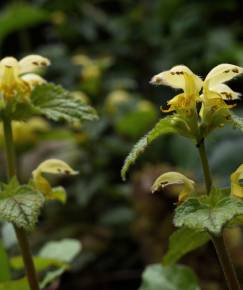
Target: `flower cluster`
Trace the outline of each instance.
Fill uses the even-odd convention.
[[[234,91],[224,83],[243,73],[243,68],[230,64],[220,64],[211,70],[203,80],[192,72],[189,68],[183,65],[174,66],[170,70],[162,72],[154,76],[151,80],[151,84],[158,85],[166,85],[176,89],[182,89],[183,92],[177,95],[167,102],[169,108],[166,110],[162,108],[162,112],[169,112],[176,111],[173,118],[175,125],[179,131],[182,135],[192,137],[198,142],[204,139],[211,130],[217,127],[222,126],[232,118],[228,110],[234,106],[226,101],[234,101],[240,98],[240,93]],[[172,184],[178,184],[182,185],[182,190],[179,195],[179,202],[183,202],[186,198],[194,192],[194,182],[178,172],[168,172],[158,177],[152,187],[152,192]],[[231,194],[241,198],[243,197],[243,190],[240,184],[240,181],[243,175],[243,164],[231,175]],[[181,124],[179,129],[178,122]]]
[[[183,188],[182,189],[179,194],[178,198],[178,202],[180,203],[184,201],[195,192],[195,182],[184,175],[178,172],[166,172],[161,175],[157,178],[153,184],[151,189],[152,193],[171,185],[179,185]],[[243,188],[241,185],[241,181],[243,177],[243,164],[241,164],[231,175],[231,189],[230,191],[231,195],[239,198],[243,199]]]
[[[167,71],[162,72],[154,76],[151,80],[151,84],[158,85],[166,85],[176,89],[182,89],[183,93],[177,95],[169,101],[168,100],[169,110],[162,110],[166,112],[177,111],[185,111],[187,112],[195,108],[196,102],[202,102],[202,106],[200,114],[202,117],[203,111],[209,107],[230,107],[223,101],[228,100],[234,100],[239,98],[240,94],[234,91],[228,86],[225,83],[243,72],[243,68],[230,64],[220,64],[211,70],[203,82],[200,77],[196,75],[187,67],[183,65],[174,66],[174,67]]]
[[[56,199],[56,198],[53,194],[53,189],[49,182],[44,175],[45,174],[49,174],[70,175],[74,175],[78,174],[78,172],[73,170],[68,164],[61,160],[57,159],[49,159],[39,164],[39,166],[32,172],[33,180],[34,184],[39,191],[48,199]]]
[[[14,99],[17,99],[21,101],[27,101],[30,94],[34,87],[41,84],[45,82],[45,81],[42,77],[35,73],[37,71],[41,68],[48,66],[51,62],[47,59],[39,55],[30,55],[23,58],[19,61],[13,57],[7,57],[3,58],[0,62],[0,93],[4,101],[8,102]]]

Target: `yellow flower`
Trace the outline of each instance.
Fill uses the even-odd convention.
[[[221,110],[218,114],[221,114],[222,110],[226,110],[235,106],[233,105],[228,105],[224,100],[234,100],[239,99],[240,93],[234,91],[228,86],[223,82],[226,82],[237,76],[243,72],[242,68],[238,66],[230,64],[220,64],[212,69],[208,74],[205,79],[203,83],[203,91],[200,99],[202,102],[200,113],[201,118],[208,121],[212,118],[216,111]]]
[[[22,100],[26,100],[31,92],[34,86],[38,85],[46,81],[42,78],[34,72],[40,68],[48,66],[50,63],[48,59],[38,55],[30,55],[23,58],[19,61],[13,57],[7,57],[3,58],[0,62],[0,92],[6,101],[10,100],[14,97],[19,95]]]
[[[243,188],[240,183],[240,182],[243,178],[243,164],[241,164],[237,169],[236,171],[231,174],[231,195],[241,198],[243,198]]]
[[[211,99],[234,100],[239,98],[240,97],[240,93],[233,91],[230,87],[225,84],[224,83],[228,81],[242,73],[243,73],[243,68],[240,67],[235,65],[229,64],[220,64],[212,69],[208,74],[205,79],[203,83],[203,93],[201,97],[202,101],[206,102],[210,99]]]
[[[226,82],[239,75],[243,73],[243,68],[240,67],[235,65],[229,64],[220,64],[212,69],[208,74],[205,79],[203,85],[203,92],[204,98],[213,98],[216,96],[210,93],[215,92],[218,96],[225,100],[231,100],[238,99],[240,95],[239,93],[233,91],[231,88],[224,84]]]
[[[166,85],[176,89],[182,89],[183,93],[179,94],[169,101],[167,102],[169,106],[168,110],[161,110],[167,112],[176,111],[174,110],[190,111],[191,109],[195,109],[197,98],[198,100],[199,93],[202,87],[202,80],[196,75],[187,67],[183,65],[178,65],[171,68],[170,70],[162,72],[156,75],[151,79],[150,83],[156,85]]]
[[[37,133],[41,132],[45,132],[49,130],[49,125],[47,121],[42,118],[38,117],[34,117],[25,122],[15,121],[12,122],[13,136],[14,141],[17,145],[21,145],[31,143],[36,141],[37,137]],[[4,139],[3,128],[2,123],[0,123],[0,144],[3,143]]]
[[[194,181],[188,178],[182,174],[177,172],[168,172],[161,175],[157,178],[152,186],[152,193],[153,193],[159,189],[171,185],[182,185],[182,190],[179,194],[178,201],[181,202],[185,200],[194,190],[195,185]]]
[[[87,80],[99,78],[101,74],[101,69],[99,66],[97,61],[90,58],[86,55],[81,54],[79,55],[75,55],[72,59],[73,63],[76,65],[81,65],[82,67],[82,71],[81,73],[82,79]]]
[[[47,179],[42,175],[46,173],[49,174],[59,174],[70,175],[74,175],[78,174],[78,172],[73,170],[68,164],[63,161],[56,159],[50,159],[41,163],[32,173],[34,183],[38,190],[44,194],[46,198],[50,199],[54,199],[52,197],[52,188],[50,184]]]

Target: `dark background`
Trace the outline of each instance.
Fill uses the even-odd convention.
[[[52,63],[44,77],[49,81],[62,84],[65,88],[80,94],[96,108],[100,117],[99,121],[85,124],[80,128],[68,128],[61,124],[54,124],[46,131],[37,133],[31,138],[17,142],[18,160],[22,180],[29,178],[31,172],[43,158],[58,157],[67,161],[81,173],[78,177],[58,181],[66,186],[69,198],[65,207],[55,201],[47,205],[40,219],[39,228],[31,235],[32,247],[36,250],[47,241],[68,237],[80,239],[84,249],[75,261],[71,271],[61,278],[60,290],[99,290],[136,290],[139,286],[142,269],[149,263],[160,262],[167,248],[169,236],[173,230],[172,215],[176,200],[176,194],[172,188],[152,196],[149,188],[157,175],[169,170],[179,170],[198,181],[199,187],[203,186],[200,165],[196,150],[186,139],[176,136],[166,136],[155,142],[138,161],[124,184],[121,180],[120,169],[126,156],[134,143],[152,127],[162,114],[159,109],[175,92],[168,88],[150,86],[149,81],[152,76],[177,64],[185,64],[203,78],[211,68],[220,63],[232,63],[243,66],[243,33],[242,2],[234,0],[209,1],[159,0],[118,0],[114,1],[98,0],[48,0],[29,1],[2,1],[0,15],[0,57],[11,56],[19,58],[31,52],[49,57]],[[229,185],[229,176],[243,160],[243,137],[235,130],[225,128],[214,133],[207,142],[210,164],[217,184],[224,186]],[[195,268],[203,290],[215,290],[224,289],[224,281],[210,244],[184,257],[182,262]],[[228,231],[228,243],[237,269],[242,275],[243,259],[242,235],[239,228]],[[243,82],[240,78],[231,82],[232,89],[243,92]],[[241,112],[242,101],[238,101],[237,109]],[[1,176],[6,177],[1,166]]]

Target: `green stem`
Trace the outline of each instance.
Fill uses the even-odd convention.
[[[203,170],[205,183],[206,187],[207,195],[211,191],[212,183],[211,173],[210,170],[207,156],[205,146],[204,140],[203,140],[199,143],[198,148],[199,152],[202,166]]]
[[[222,235],[217,237],[212,235],[211,238],[217,253],[218,258],[224,274],[228,288],[230,290],[241,290],[241,289],[235,270],[229,253],[224,240],[224,236],[222,232]],[[198,143],[198,148],[203,169],[205,182],[206,186],[207,194],[209,194],[212,186],[212,179],[206,152],[204,140],[202,140],[202,141]]]
[[[26,232],[22,229],[15,226],[15,230],[18,241],[21,251],[25,267],[26,273],[30,287],[31,290],[40,290],[39,286],[36,272],[29,243]],[[4,136],[5,140],[6,154],[8,170],[8,178],[9,180],[16,175],[15,149],[14,148],[12,128],[11,120],[6,116],[4,116],[3,120]]]

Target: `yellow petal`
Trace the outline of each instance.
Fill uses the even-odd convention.
[[[50,159],[41,163],[38,167],[34,172],[42,173],[59,174],[74,175],[78,174],[78,172],[73,170],[68,164],[61,160],[57,159]]]
[[[219,94],[223,98],[221,99],[228,100],[235,100],[240,98],[241,94],[232,90],[230,87],[225,84],[219,84],[211,88],[211,90]]]
[[[152,186],[152,193],[153,193],[159,189],[161,188],[165,188],[166,186],[173,185],[182,185],[182,190],[179,195],[179,202],[184,201],[188,195],[190,195],[194,190],[194,185],[195,185],[194,181],[188,178],[182,174],[177,172],[168,172],[161,175],[157,178]]]
[[[23,80],[30,86],[31,90],[35,87],[42,84],[46,82],[42,77],[36,74],[32,73],[27,73],[29,74],[26,74],[22,76],[21,77],[22,81]]]
[[[186,91],[189,85],[190,86],[194,88],[189,90],[191,91],[195,91],[199,92],[202,86],[202,80],[196,75],[187,67],[183,65],[177,65],[170,69],[170,70],[162,72],[152,77],[150,83],[156,85],[167,85],[176,89],[181,89],[185,91]]]
[[[243,164],[241,164],[237,169],[236,171],[231,174],[231,195],[233,195],[240,198],[243,198],[243,187],[241,187],[240,182],[242,178],[243,180]]]
[[[13,70],[15,75],[17,76],[19,72],[18,61],[13,57],[7,57],[3,58],[0,62],[0,76],[2,79],[5,69],[11,69]]]
[[[34,72],[40,68],[50,65],[50,61],[46,58],[39,55],[30,55],[23,58],[19,61],[20,73],[21,74],[32,72]]]
[[[39,190],[44,194],[46,195],[50,195],[52,190],[51,186],[47,180],[43,175],[44,173],[55,174],[75,175],[79,173],[78,172],[73,170],[68,164],[63,161],[56,159],[50,159],[41,163],[32,173],[34,183]]]
[[[217,85],[228,81],[242,73],[243,73],[243,68],[240,67],[235,65],[229,64],[220,64],[212,69],[208,74],[205,79],[205,83],[208,88],[211,89],[211,88],[216,86]]]
[[[15,86],[18,80],[18,76],[19,70],[18,62],[15,58],[11,57],[6,57],[2,59],[0,63],[0,74],[2,85],[7,88],[14,86]]]

